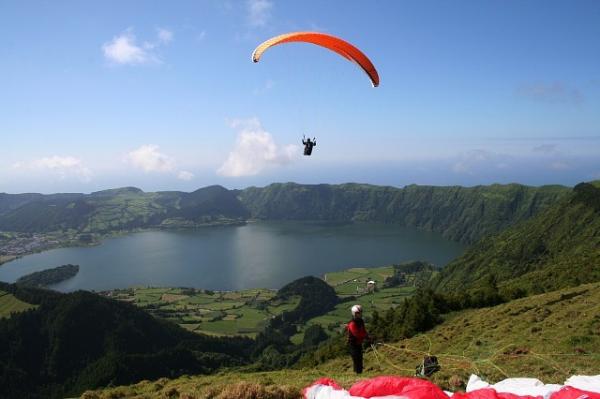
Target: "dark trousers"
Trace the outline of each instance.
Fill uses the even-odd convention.
[[[363,369],[363,354],[362,345],[349,345],[349,349],[353,362],[353,368],[355,373],[360,374],[362,373]]]

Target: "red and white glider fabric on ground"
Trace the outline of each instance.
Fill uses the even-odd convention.
[[[302,391],[305,399],[349,399],[372,398],[400,399],[450,399],[438,386],[428,381],[416,378],[406,378],[390,376],[381,376],[370,379],[360,381],[355,384],[347,391],[343,389],[334,381],[330,379],[320,379]]]
[[[426,380],[415,378],[408,378],[389,376],[383,376],[360,381],[355,384],[347,391],[337,384],[334,380],[325,378],[320,379],[303,390],[304,399],[449,399],[600,399],[600,376],[573,376],[566,380],[564,385],[554,384],[544,384],[535,378],[511,378],[492,385],[472,374],[467,385],[466,393],[446,393],[434,384]]]

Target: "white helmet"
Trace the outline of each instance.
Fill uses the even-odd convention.
[[[357,313],[362,313],[362,306],[358,304],[352,306],[351,311],[353,316]]]

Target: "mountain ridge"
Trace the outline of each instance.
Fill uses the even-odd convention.
[[[499,289],[509,296],[534,294],[600,280],[600,208],[600,181],[576,185],[570,194],[530,219],[493,235],[485,237],[470,248],[461,256],[448,264],[439,274],[432,284],[432,288],[442,292],[456,292],[484,284],[491,279],[496,281]]]

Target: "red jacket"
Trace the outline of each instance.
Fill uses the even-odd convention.
[[[360,319],[352,319],[347,325],[348,339],[348,343],[352,345],[360,346],[368,335],[366,330],[365,325],[363,320],[359,318]]]

